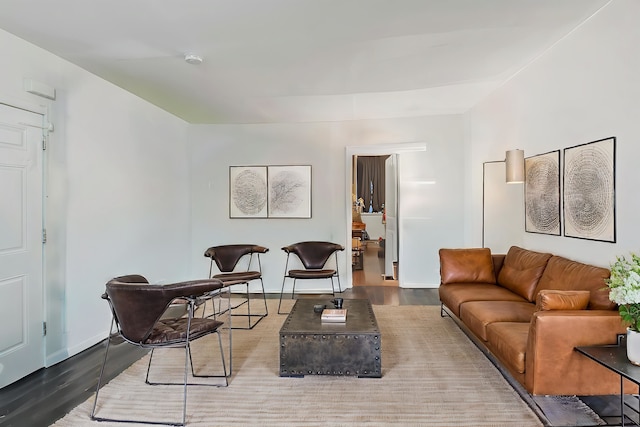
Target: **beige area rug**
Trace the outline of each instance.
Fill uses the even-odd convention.
[[[279,330],[286,316],[276,314],[277,300],[269,300],[269,315],[252,330],[233,330],[233,371],[228,388],[206,387],[189,387],[187,421],[188,426],[382,426],[391,425],[414,426],[542,426],[541,422],[490,362],[449,318],[441,318],[437,306],[373,306],[382,335],[382,379],[362,379],[350,377],[311,376],[301,378],[278,377]],[[124,416],[180,420],[181,414],[182,388],[174,386],[150,386],[143,384],[148,355],[105,386],[101,392],[98,416]],[[89,415],[93,402],[93,396],[53,425],[59,427],[92,425],[101,426],[119,426],[123,424],[91,421]],[[163,354],[156,352],[151,375],[168,378],[171,367],[179,376],[184,363],[183,353]],[[199,370],[204,351],[215,352],[217,340],[207,337],[194,344],[194,362]]]

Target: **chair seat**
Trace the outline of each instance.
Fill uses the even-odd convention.
[[[214,278],[221,280],[225,285],[229,282],[233,282],[242,283],[253,280],[261,278],[261,273],[257,271],[239,271],[237,272],[223,273],[212,276]]]
[[[170,344],[173,342],[182,342],[186,339],[188,322],[188,318],[180,318],[178,319],[168,319],[159,321],[154,327],[150,335],[144,342],[144,344]],[[206,318],[191,318],[191,325],[190,340],[215,332],[223,323],[217,320]]]
[[[324,269],[322,270],[290,270],[288,276],[292,278],[301,279],[326,278],[331,278],[337,271],[328,269]]]

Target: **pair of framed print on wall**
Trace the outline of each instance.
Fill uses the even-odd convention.
[[[564,236],[599,241],[616,242],[615,185],[615,169],[616,137],[611,137],[563,149],[562,164],[562,193],[560,179],[561,151],[557,150],[534,156],[525,159],[525,232],[559,235],[563,228]],[[561,205],[563,214],[561,219]]]
[[[277,166],[230,166],[229,177],[229,212],[230,218],[311,218],[311,165],[299,165]]]

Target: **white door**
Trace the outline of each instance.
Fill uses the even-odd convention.
[[[389,278],[394,276],[393,264],[398,262],[398,225],[397,221],[398,205],[398,193],[397,188],[398,184],[397,173],[397,155],[393,154],[388,157],[385,162],[385,215],[386,219],[385,238],[385,276]]]
[[[43,156],[42,149],[42,134],[43,116],[0,104],[0,338],[0,388],[5,386],[44,366],[43,301],[43,287],[42,260],[43,256],[42,229]]]

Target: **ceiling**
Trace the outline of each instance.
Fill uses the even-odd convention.
[[[192,123],[272,123],[375,119],[456,113],[467,110],[612,0],[88,0],[2,0],[0,28],[43,48],[107,80]],[[205,58],[201,65],[190,65],[183,60],[186,53],[194,53]]]

